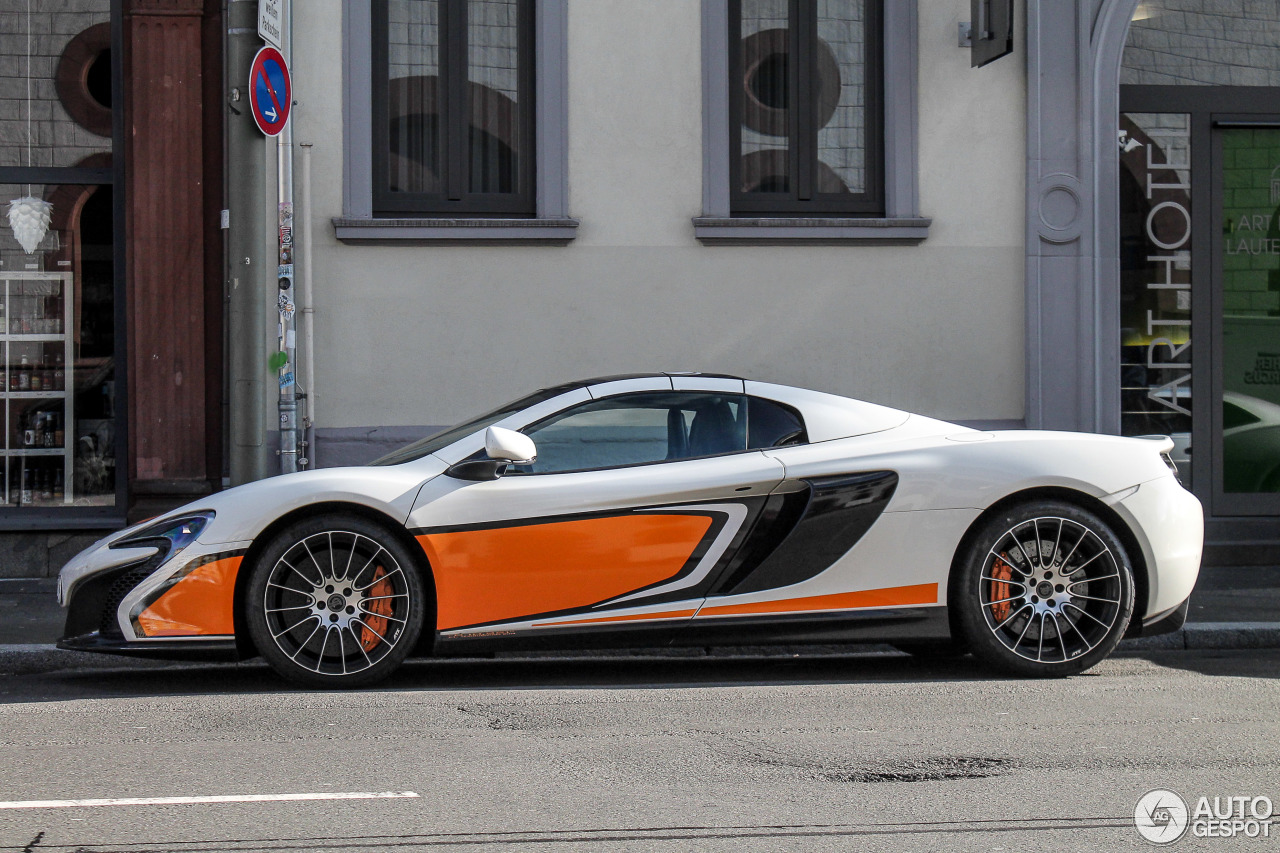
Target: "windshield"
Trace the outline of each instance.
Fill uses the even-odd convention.
[[[576,383],[541,390],[506,404],[494,410],[402,447],[368,464],[374,466],[388,466],[413,461],[434,453],[517,412],[582,386]]]

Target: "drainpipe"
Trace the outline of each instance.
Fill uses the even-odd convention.
[[[274,291],[274,275],[265,257],[263,236],[266,228],[262,199],[265,176],[265,154],[262,136],[253,121],[248,96],[249,70],[253,57],[262,44],[257,34],[257,0],[225,0],[224,13],[227,29],[225,74],[228,225],[228,260],[226,276],[226,340],[229,370],[230,479],[232,486],[268,477],[268,456],[263,442],[267,431],[264,380],[268,364],[266,313],[268,274]]]
[[[299,452],[298,446],[296,338],[297,321],[295,300],[296,258],[285,258],[285,230],[280,226],[278,248],[280,252],[277,278],[279,287],[278,306],[279,319],[278,334],[278,347],[286,356],[278,371],[279,393],[278,409],[280,474],[297,472]],[[292,113],[276,139],[277,167],[277,192],[279,225],[289,228],[288,240],[291,252],[294,228],[293,175],[293,118]],[[281,9],[285,27],[282,52],[287,63],[292,64],[292,38],[293,26],[291,0],[281,0]]]
[[[300,238],[299,261],[301,265],[297,279],[298,310],[303,325],[301,352],[299,356],[300,381],[304,381],[306,414],[303,420],[305,459],[299,459],[301,467],[317,468],[317,451],[315,440],[316,406],[317,392],[315,376],[314,320],[314,295],[312,273],[312,220],[311,143],[301,143],[301,174],[299,198],[300,214],[297,234]]]

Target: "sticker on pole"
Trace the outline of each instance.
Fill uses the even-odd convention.
[[[282,131],[289,117],[292,100],[291,80],[284,57],[276,48],[268,46],[259,50],[251,64],[249,91],[251,110],[257,126],[266,136],[276,136]]]

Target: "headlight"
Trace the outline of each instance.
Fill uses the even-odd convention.
[[[215,517],[214,511],[205,511],[168,519],[143,529],[125,538],[112,543],[111,548],[120,548],[146,546],[154,546],[161,549],[161,563],[171,558],[197,539],[200,534]]]

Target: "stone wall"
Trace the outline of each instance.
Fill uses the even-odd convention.
[[[1272,0],[1152,0],[1139,4],[1129,31],[1121,75],[1121,84],[1165,85],[1280,86],[1280,5]]]
[[[91,154],[110,152],[111,138],[93,133],[71,118],[61,102],[55,87],[55,77],[63,51],[75,36],[94,25],[108,21],[110,0],[60,0],[56,3],[31,0],[30,40],[26,0],[0,0],[0,166],[72,166]],[[33,145],[30,160],[27,151],[29,129]],[[30,72],[30,111],[28,107],[28,68]]]

